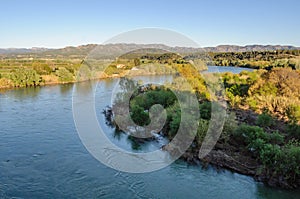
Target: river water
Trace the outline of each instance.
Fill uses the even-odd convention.
[[[249,68],[238,67],[226,66],[208,66],[208,68],[205,72],[204,70],[203,73],[217,73],[230,72],[236,74],[237,74],[243,71],[253,71],[253,69]]]
[[[163,169],[151,173],[137,174],[124,173],[112,169],[98,162],[86,149],[82,143],[76,131],[72,111],[72,96],[74,85],[69,84],[31,88],[16,89],[0,94],[0,198],[238,198],[288,198],[299,198],[300,191],[288,191],[269,188],[260,183],[255,182],[252,178],[223,170],[218,171],[213,168],[202,169],[198,166],[191,166],[182,161],[178,161]],[[132,146],[132,142],[128,140],[125,134],[115,134],[112,128],[105,126],[105,120],[102,111],[105,106],[111,103],[110,96],[117,79],[99,80],[96,95],[96,101],[95,106],[99,123],[102,125],[108,138],[117,145],[127,150],[136,151]],[[161,146],[156,142],[151,142],[142,146],[139,150],[144,151],[153,150]],[[169,81],[171,77],[143,77],[143,80],[159,82]]]

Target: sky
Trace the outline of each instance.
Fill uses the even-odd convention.
[[[300,46],[300,0],[236,0],[118,0],[4,0],[0,0],[0,48],[27,48],[36,47],[59,48],[67,46],[75,46],[93,43],[101,44],[114,36],[124,32],[147,27],[154,27],[176,31],[190,38],[202,47],[221,45],[225,44],[240,45],[263,44],[262,45],[274,44]]]

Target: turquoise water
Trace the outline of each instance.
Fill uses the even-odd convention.
[[[32,88],[16,89],[0,94],[0,198],[234,198],[284,198],[288,199],[300,197],[300,191],[287,191],[268,188],[260,183],[255,182],[252,178],[223,170],[218,171],[212,168],[202,169],[198,166],[191,166],[182,161],[178,161],[163,169],[151,173],[137,174],[124,173],[111,169],[97,161],[94,157],[90,155],[81,142],[75,128],[72,112],[72,92],[74,85],[70,84]],[[110,96],[117,79],[99,81],[98,88],[95,95],[97,116],[100,124],[111,141],[123,148],[135,152],[132,148],[132,144],[124,134],[116,136],[111,128],[105,125],[105,119],[101,112],[105,106],[111,103]],[[144,79],[159,82],[169,81],[171,77],[143,77]],[[140,150],[152,150],[160,146],[156,143],[150,143],[143,146]]]

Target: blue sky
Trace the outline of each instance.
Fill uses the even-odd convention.
[[[138,28],[149,27],[167,28],[183,34],[191,38],[201,46],[213,46],[224,44],[245,45],[250,44],[283,44],[300,46],[300,1],[294,0],[277,1],[273,0],[241,0],[237,1],[229,0],[181,0],[109,0],[105,1],[97,0],[1,0],[0,25],[0,48],[17,47],[50,47],[54,48],[68,46],[74,46],[91,43],[102,43],[113,36],[123,32]]]

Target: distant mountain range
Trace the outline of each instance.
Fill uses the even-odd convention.
[[[98,52],[103,52],[103,54],[110,55],[117,53],[121,53],[125,51],[131,50],[135,50],[143,48],[154,48],[167,50],[172,52],[183,53],[208,52],[233,52],[256,51],[272,51],[277,50],[288,49],[286,50],[300,49],[300,47],[291,46],[285,45],[249,45],[245,46],[229,45],[221,45],[214,47],[195,48],[187,47],[170,47],[165,45],[159,44],[108,44],[104,45],[93,44],[85,45],[75,47],[67,47],[59,49],[41,48],[9,48],[3,49],[5,48],[0,49],[0,54],[5,55],[31,54],[38,54],[52,56],[56,55],[67,56],[84,56],[97,47]]]
[[[283,49],[289,50],[300,49],[300,47],[291,46],[287,45],[248,45],[244,46],[230,45],[220,45],[216,47],[209,47],[203,48],[207,51],[212,52],[236,52],[255,51],[268,51],[281,50],[285,50]]]
[[[31,53],[42,52],[47,51],[52,49],[44,48],[0,48],[0,54],[16,54]]]

